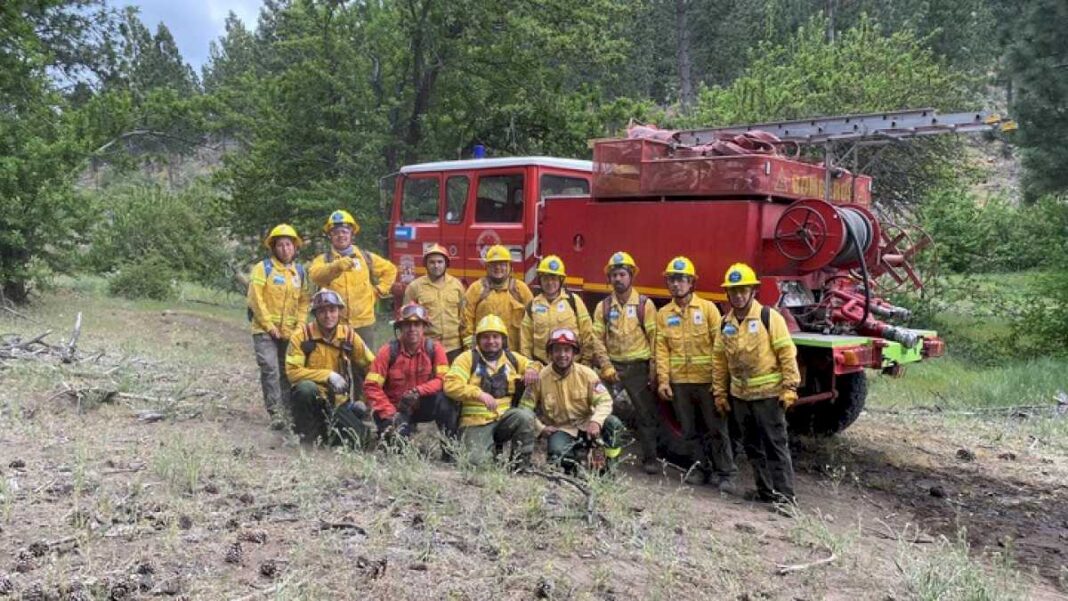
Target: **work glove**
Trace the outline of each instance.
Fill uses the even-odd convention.
[[[660,397],[665,400],[673,400],[673,392],[669,383],[662,383],[658,386],[657,390]]]
[[[619,382],[619,376],[617,371],[614,366],[609,363],[601,369],[600,377],[605,383],[612,384]]]
[[[416,409],[419,399],[418,393],[413,389],[403,394],[400,398],[397,404],[397,411],[411,415]]]
[[[524,384],[527,386],[531,386],[538,382],[540,375],[539,371],[533,367],[529,367],[525,372],[524,377]]]
[[[727,415],[731,410],[729,399],[723,396],[715,396],[714,399],[715,406],[718,411],[723,415]]]
[[[343,376],[342,376],[336,372],[331,372],[328,378],[328,383],[331,389],[336,393],[344,393],[348,392],[348,384]]]
[[[798,400],[798,396],[795,390],[785,390],[779,395],[779,400],[784,410],[788,409]]]

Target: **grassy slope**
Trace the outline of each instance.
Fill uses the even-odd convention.
[[[706,488],[679,487],[675,478],[627,477],[594,481],[597,515],[592,526],[585,524],[585,499],[571,488],[501,471],[445,468],[414,451],[395,456],[296,447],[266,429],[240,301],[187,288],[184,301],[166,304],[102,298],[99,280],[79,279],[46,296],[31,313],[46,327],[0,315],[0,332],[40,333],[45,328],[67,329],[78,310],[86,314],[81,349],[109,351],[100,361],[64,366],[19,361],[0,371],[5,384],[0,391],[0,520],[0,555],[11,558],[0,571],[20,591],[69,591],[82,585],[101,598],[121,587],[206,599],[257,593],[291,600],[359,596],[438,599],[529,598],[540,591],[553,598],[599,599],[724,598],[1017,598],[1028,588],[1013,570],[972,560],[964,545],[951,539],[924,545],[869,534],[891,517],[860,502],[868,495],[844,482],[837,468],[828,475],[801,476],[805,512],[787,519],[748,503],[716,497]],[[876,406],[892,404],[883,396],[932,385],[953,394],[956,389],[934,369],[876,388]],[[777,577],[775,563],[806,563],[831,550],[838,556],[833,565]],[[114,389],[144,396],[95,407],[93,389]],[[28,553],[31,543],[71,539],[77,550],[51,549],[38,558]],[[166,411],[170,420],[143,425],[130,412],[145,407]],[[844,449],[866,444],[868,429],[840,442]],[[236,542],[242,547],[236,564],[223,559]],[[82,415],[65,386],[81,390]],[[279,570],[272,578],[259,573],[271,561]],[[8,456],[26,461],[25,468],[8,468]],[[364,530],[344,527],[322,529],[322,524],[356,524]],[[202,389],[211,394],[183,398]]]

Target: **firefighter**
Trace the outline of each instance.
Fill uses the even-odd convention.
[[[717,406],[724,415],[731,410],[741,428],[746,454],[752,465],[756,484],[755,499],[766,502],[794,502],[794,476],[788,442],[785,412],[797,400],[800,375],[796,357],[797,351],[783,316],[776,310],[761,305],[755,298],[759,283],[754,271],[745,263],[736,263],[727,270],[723,284],[731,309],[722,321],[721,333],[713,348],[713,390]]]
[[[499,244],[488,248],[485,257],[487,275],[473,283],[467,290],[464,309],[465,327],[468,336],[465,340],[465,348],[473,348],[472,332],[483,317],[490,314],[498,316],[504,323],[507,330],[508,341],[514,347],[518,345],[520,340],[520,327],[526,305],[533,299],[533,295],[527,285],[511,274],[511,258],[509,250]]]
[[[286,377],[284,365],[288,342],[297,327],[305,320],[312,292],[303,266],[294,259],[303,242],[294,228],[287,224],[280,224],[272,229],[263,244],[272,254],[252,267],[247,294],[248,315],[251,323],[254,353],[258,364],[265,407],[270,416],[272,429],[283,429],[286,420],[278,411],[288,407],[290,385]]]
[[[582,350],[578,335],[570,328],[559,328],[552,331],[547,339],[545,352],[552,357],[550,364],[542,369],[538,381],[528,388],[523,398],[523,406],[533,410],[537,418],[535,429],[538,434],[547,438],[547,458],[550,464],[561,466],[569,473],[574,473],[583,462],[581,458],[595,446],[602,447],[610,471],[621,452],[619,441],[623,428],[622,422],[612,414],[612,398],[607,389],[592,369],[575,361]]]
[[[460,433],[462,444],[468,451],[471,461],[477,465],[486,462],[497,448],[508,442],[512,442],[512,461],[521,468],[529,465],[535,439],[535,417],[529,409],[519,407],[517,402],[523,391],[523,375],[529,367],[529,360],[524,356],[512,353],[507,347],[508,330],[503,321],[495,315],[487,315],[480,320],[474,332],[476,347],[458,356],[445,376],[444,387],[446,395],[460,405]]]
[[[735,467],[729,439],[727,419],[717,411],[711,392],[712,372],[712,351],[720,323],[720,313],[713,303],[694,294],[694,285],[697,275],[692,261],[682,255],[669,260],[664,274],[672,300],[658,311],[655,349],[658,392],[662,398],[671,402],[680,425],[684,444],[697,466],[688,473],[687,482],[693,484],[705,481],[714,471],[720,492],[733,492],[733,476]],[[707,442],[699,437],[696,414],[699,410],[707,427]]]
[[[434,421],[442,435],[449,439],[455,438],[458,415],[457,406],[447,399],[443,391],[443,378],[449,367],[444,346],[424,333],[433,326],[425,308],[417,303],[409,303],[401,308],[400,317],[393,322],[395,339],[380,347],[364,381],[364,391],[381,438],[409,438],[412,432],[411,424]]]
[[[596,336],[603,340],[608,355],[618,374],[618,379],[631,401],[634,410],[643,470],[649,475],[661,471],[657,461],[657,401],[653,393],[655,372],[650,365],[656,338],[656,308],[653,302],[633,289],[633,280],[639,269],[629,253],[620,250],[611,256],[604,269],[613,292],[594,308],[593,327]]]
[[[351,214],[343,210],[336,210],[328,218],[323,228],[330,240],[331,248],[315,258],[309,268],[309,274],[314,283],[321,288],[328,288],[340,294],[346,305],[340,323],[352,327],[367,344],[373,347],[376,299],[390,296],[391,288],[397,276],[397,268],[385,258],[355,246],[351,239],[360,231],[360,227]]]
[[[340,322],[345,303],[337,292],[329,289],[322,289],[315,293],[310,302],[315,321],[297,329],[291,338],[285,361],[287,378],[292,382],[291,403],[295,432],[306,442],[346,442],[358,447],[369,438],[369,431],[362,421],[367,409],[352,396],[355,367],[366,368],[374,361],[374,356],[353,328]]]
[[[450,364],[462,351],[465,334],[463,310],[465,299],[465,288],[461,281],[446,272],[449,265],[449,255],[446,249],[440,245],[434,244],[423,253],[423,262],[427,274],[412,281],[405,290],[404,304],[417,303],[426,308],[430,325],[426,329],[426,335],[438,341],[444,346]]]
[[[520,329],[520,353],[532,359],[539,370],[550,363],[546,343],[551,332],[559,328],[568,328],[578,332],[585,352],[579,360],[585,364],[600,366],[601,375],[606,381],[613,382],[617,381],[617,373],[609,360],[602,341],[594,333],[592,320],[582,299],[564,289],[566,273],[563,261],[557,255],[548,255],[539,262],[537,273],[542,292],[526,305]]]

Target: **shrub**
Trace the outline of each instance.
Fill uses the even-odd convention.
[[[158,255],[150,255],[140,261],[123,266],[118,273],[109,281],[108,290],[111,295],[134,299],[166,300],[174,297],[177,292],[173,277],[173,272],[165,259]]]

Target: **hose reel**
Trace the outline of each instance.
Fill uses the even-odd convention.
[[[782,214],[775,225],[773,238],[776,249],[786,258],[796,263],[800,271],[813,271],[829,266],[846,269],[859,266],[861,262],[876,263],[878,255],[879,226],[874,214],[859,205],[836,206],[820,199],[810,198],[792,203]]]

